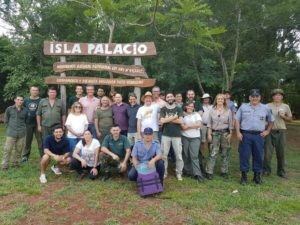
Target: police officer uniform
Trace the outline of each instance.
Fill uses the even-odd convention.
[[[242,133],[242,139],[239,145],[240,170],[242,173],[241,184],[247,184],[247,173],[249,170],[249,162],[250,156],[252,153],[253,164],[252,164],[254,175],[253,181],[258,184],[262,183],[261,174],[263,169],[264,149],[264,137],[266,129],[266,125],[268,124],[267,129],[268,133],[270,132],[274,119],[270,109],[266,105],[262,104],[259,99],[257,104],[248,103],[242,104],[236,114],[236,127],[238,135]],[[260,98],[260,93],[258,89],[252,89],[250,92],[250,98]]]

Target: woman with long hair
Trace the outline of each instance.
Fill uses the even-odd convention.
[[[208,140],[211,144],[210,147],[210,152],[208,160],[206,167],[206,174],[207,178],[211,180],[213,178],[214,168],[218,153],[220,152],[222,160],[221,165],[221,176],[226,179],[228,178],[228,169],[229,159],[230,141],[231,137],[233,128],[232,114],[231,110],[227,106],[225,96],[222,94],[218,94],[215,98],[212,110],[210,110],[208,124],[207,123],[208,131]]]
[[[76,145],[80,140],[83,136],[84,131],[88,129],[88,121],[87,117],[83,112],[83,108],[81,103],[79,102],[74,102],[71,108],[71,110],[67,118],[65,125],[68,131],[67,136],[67,137],[69,141],[70,151],[71,155]]]
[[[82,140],[78,142],[73,153],[73,157],[70,165],[71,169],[76,170],[77,172],[80,176],[80,178],[83,178],[86,173],[85,174],[85,170],[89,175],[90,180],[91,179],[95,179],[97,177],[100,167],[99,157],[100,145],[99,141],[96,139],[94,139],[90,131],[87,129],[84,133],[83,138]]]
[[[184,114],[182,128],[182,137],[183,151],[184,171],[186,174],[191,176],[199,182],[201,182],[204,180],[199,162],[199,150],[201,142],[200,136],[201,118],[200,114],[195,111],[195,106],[194,102],[188,102],[185,106],[186,113]]]
[[[110,100],[107,96],[103,96],[101,99],[101,105],[97,110],[96,108],[95,117],[95,127],[96,129],[97,137],[101,143],[106,135],[110,134],[110,129],[113,125],[113,114],[112,109],[110,105]]]

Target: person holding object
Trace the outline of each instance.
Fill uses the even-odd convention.
[[[83,139],[77,143],[77,144],[73,153],[73,157],[70,166],[72,170],[76,170],[76,171],[79,175],[81,180],[86,174],[85,171],[89,174],[89,178],[93,180],[97,177],[100,168],[100,164],[98,158],[99,158],[100,144],[98,140],[93,138],[91,132],[88,130],[86,130],[83,135]]]
[[[262,182],[261,174],[263,170],[264,148],[265,137],[269,134],[273,126],[274,118],[270,109],[265,105],[260,102],[261,98],[260,91],[257,89],[251,89],[249,99],[251,103],[246,103],[241,105],[236,114],[236,127],[237,137],[240,142],[239,147],[240,168],[241,172],[241,179],[240,183],[244,186],[247,182],[247,174],[249,171],[249,158],[252,153],[252,164],[254,175],[253,181],[257,184],[261,184]]]
[[[228,108],[226,100],[224,94],[218,94],[215,99],[213,107],[210,111],[207,123],[208,131],[208,142],[211,143],[210,148],[210,152],[208,160],[206,167],[206,173],[207,179],[212,179],[217,156],[220,151],[222,159],[221,172],[221,176],[226,179],[228,179],[228,167],[229,161],[230,141],[232,134],[233,127],[232,118],[232,111]]]
[[[143,134],[143,140],[140,140],[136,142],[133,148],[131,156],[132,156],[132,160],[133,166],[130,170],[128,174],[128,178],[132,181],[136,181],[138,176],[137,169],[141,162],[142,163],[147,163],[147,164],[150,169],[152,168],[156,168],[156,170],[159,175],[161,183],[163,184],[163,179],[165,170],[159,143],[157,140],[153,140],[153,129],[149,127],[144,129]]]

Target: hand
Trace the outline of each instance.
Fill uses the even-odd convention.
[[[283,119],[285,119],[285,113],[281,112],[280,111],[279,116]]]
[[[97,168],[93,168],[90,172],[92,175],[97,176],[98,175],[98,171]]]
[[[56,155],[53,156],[54,160],[58,162],[62,160],[62,156]]]
[[[209,133],[207,137],[208,143],[211,143],[212,141],[212,135],[210,134]]]
[[[97,132],[97,137],[100,138],[102,134],[100,133],[102,132]]]
[[[120,161],[120,159],[118,155],[114,154],[112,156],[113,160]]]
[[[87,167],[87,163],[83,158],[81,161],[81,166],[82,168],[86,168]]]
[[[265,137],[270,133],[268,132],[270,131],[267,130],[263,131],[261,134],[260,132],[260,136]]]
[[[237,136],[238,140],[242,141],[243,137],[244,136],[240,133],[242,132],[237,132]]]
[[[120,163],[120,172],[125,172],[127,168],[127,164],[125,162],[121,162],[123,163]]]
[[[184,130],[186,130],[190,127],[188,126],[184,124],[183,123],[182,128]]]
[[[148,167],[150,168],[154,168],[155,166],[155,161],[153,159],[148,162]]]
[[[42,128],[43,127],[39,126],[37,128],[39,132],[42,132]]]

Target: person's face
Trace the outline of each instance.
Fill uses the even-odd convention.
[[[87,95],[89,96],[93,96],[94,94],[94,87],[88,86],[86,89]]]
[[[160,89],[158,88],[154,88],[153,87],[152,92],[153,97],[159,97],[160,93]]]
[[[63,130],[60,128],[54,130],[53,134],[56,140],[57,139],[61,139],[63,135]]]
[[[260,95],[256,96],[249,96],[250,103],[253,105],[256,105],[260,103],[261,97]]]
[[[161,94],[160,95],[160,99],[165,100],[166,96]]]
[[[210,98],[204,98],[203,101],[204,104],[209,104],[210,102]]]
[[[144,133],[144,141],[149,142],[151,142],[153,139],[153,134],[148,135],[150,134],[146,135]]]
[[[117,103],[117,104],[122,102],[122,96],[120,94],[116,94],[114,98],[115,103]]]
[[[177,103],[182,103],[182,95],[181,94],[177,94],[175,97],[176,104]]]
[[[21,107],[23,105],[23,101],[24,101],[23,97],[18,97],[14,100],[17,107]]]
[[[55,90],[49,90],[48,93],[48,97],[51,99],[55,99],[57,95],[57,91]]]
[[[191,100],[193,100],[195,97],[195,93],[192,91],[188,91],[187,94],[187,98]]]
[[[216,100],[218,106],[219,105],[223,105],[225,100],[225,97],[220,95],[221,96],[218,96]]]
[[[105,97],[101,99],[101,105],[105,107],[109,106],[109,99],[106,97]]]
[[[194,110],[194,104],[190,104],[186,106],[186,109],[187,113],[192,113]]]
[[[75,112],[77,113],[81,113],[82,111],[82,106],[80,104],[76,104],[74,107]]]
[[[39,88],[35,87],[31,87],[30,90],[30,95],[33,97],[37,97],[39,94]]]
[[[231,97],[232,96],[228,93],[225,93],[224,95],[226,99],[230,99]]]
[[[77,95],[82,95],[83,94],[83,90],[82,86],[76,86],[76,87],[75,91]]]
[[[87,141],[87,142],[91,140],[92,140],[92,135],[90,131],[85,131],[83,136],[84,136],[85,141]]]
[[[137,101],[136,97],[132,96],[129,97],[129,102],[131,105],[135,105],[137,102]]]
[[[167,94],[166,99],[167,102],[169,102],[167,103],[171,105],[172,104],[175,102],[175,99],[173,94]]]
[[[99,97],[103,97],[105,94],[103,89],[101,88],[99,88],[97,92],[97,94]]]
[[[152,97],[150,96],[146,96],[144,99],[145,106],[146,105],[148,106],[152,104]]]
[[[114,137],[119,137],[120,133],[120,131],[121,131],[119,127],[112,127],[111,129],[111,133],[113,136]]]
[[[283,100],[283,96],[280,94],[274,94],[276,95],[272,95],[274,96],[272,97],[274,102],[281,102]]]

